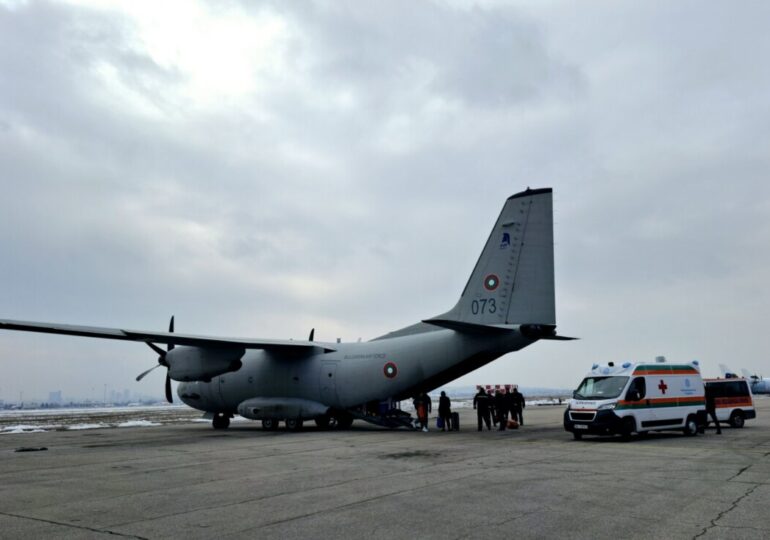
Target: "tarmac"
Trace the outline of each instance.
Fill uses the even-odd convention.
[[[266,538],[296,539],[335,538],[397,539],[406,538],[578,538],[757,539],[770,537],[770,399],[757,398],[758,417],[741,429],[725,428],[720,436],[712,429],[694,438],[667,432],[625,442],[618,439],[587,438],[576,442],[562,427],[563,406],[527,407],[524,426],[519,430],[477,432],[474,411],[462,410],[460,432],[386,430],[358,422],[348,431],[263,431],[257,423],[234,423],[229,430],[216,431],[204,423],[179,423],[163,426],[0,435],[0,538]],[[43,451],[16,452],[19,447],[46,447]]]

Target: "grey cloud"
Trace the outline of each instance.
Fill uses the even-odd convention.
[[[201,111],[181,97],[186,75],[172,66],[159,67],[136,40],[137,23],[113,11],[37,2],[0,11],[0,94],[0,304],[3,317],[161,329],[172,312],[189,332],[264,337],[304,337],[313,325],[320,339],[367,339],[447,309],[456,301],[504,198],[530,185],[555,187],[558,312],[560,331],[584,338],[571,344],[540,343],[469,376],[465,382],[489,382],[512,377],[526,384],[570,386],[593,360],[644,358],[663,353],[682,360],[695,355],[711,366],[738,352],[751,370],[763,353],[761,340],[768,302],[763,277],[768,266],[768,114],[769,75],[752,60],[766,53],[769,44],[754,8],[730,9],[731,26],[719,8],[708,9],[625,7],[573,10],[567,6],[460,8],[437,3],[270,3],[218,6],[285,17],[288,40],[279,52],[284,72],[237,100]],[[149,350],[62,338],[1,335],[2,356],[34,366],[40,377],[0,362],[1,368],[41,394],[55,383],[89,392],[93,381],[126,381],[154,360]],[[100,79],[104,66],[151,113],[141,114]],[[58,353],[73,371],[46,375],[46,359]],[[103,367],[114,351],[115,367]]]

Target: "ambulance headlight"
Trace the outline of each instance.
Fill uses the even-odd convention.
[[[608,403],[606,404],[601,405],[596,409],[599,410],[614,410],[616,407],[616,403]]]

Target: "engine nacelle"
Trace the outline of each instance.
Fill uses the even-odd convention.
[[[203,381],[209,382],[212,377],[240,369],[242,364],[241,359],[245,352],[245,349],[229,348],[218,349],[183,346],[178,346],[167,353],[165,358],[168,364],[170,378],[180,382]]]
[[[257,420],[268,419],[311,419],[326,414],[329,407],[318,402],[299,398],[267,397],[262,398],[259,397],[246,400],[239,404],[238,409],[238,414],[246,418]]]

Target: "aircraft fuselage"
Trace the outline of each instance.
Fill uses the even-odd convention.
[[[508,352],[516,351],[534,342],[517,331],[496,335],[469,335],[446,329],[437,329],[427,332],[360,343],[334,344],[336,352],[311,354],[290,359],[260,350],[249,350],[242,359],[242,367],[237,371],[215,377],[209,382],[198,381],[180,383],[176,392],[185,403],[199,410],[216,413],[235,413],[240,403],[252,397],[299,398],[317,402],[333,408],[346,409],[370,402],[391,398],[404,399],[417,392],[433,389],[473,370]]]

